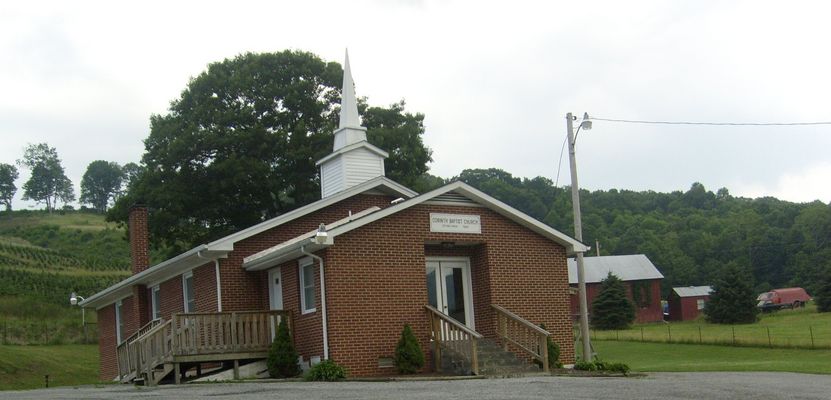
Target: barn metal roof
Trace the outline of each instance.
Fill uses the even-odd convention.
[[[688,297],[707,296],[711,293],[712,289],[710,286],[688,286],[686,287],[674,287],[673,290],[679,297]]]
[[[584,257],[585,275],[586,283],[597,283],[605,279],[610,272],[619,278],[624,281],[659,279],[664,277],[650,260],[644,254],[637,254],[635,255],[603,256],[589,257]],[[568,262],[569,284],[577,284],[576,260],[569,257]]]

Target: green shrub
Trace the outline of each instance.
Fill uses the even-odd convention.
[[[561,368],[563,364],[559,360],[560,352],[560,348],[558,344],[549,336],[547,339],[547,346],[548,354],[549,366],[553,368]],[[542,363],[540,360],[534,359],[534,363],[538,365],[542,369]],[[546,329],[545,324],[540,324],[541,329]]]
[[[305,380],[310,381],[339,381],[346,378],[346,370],[341,366],[332,360],[324,360],[311,368],[304,377]]]
[[[419,369],[423,367],[425,360],[419,344],[409,325],[405,325],[400,338],[396,347],[394,361],[399,373],[404,374],[411,374],[416,373]]]
[[[577,361],[574,366],[575,371],[576,370],[591,371],[596,371],[597,367],[595,363],[590,361]]]
[[[298,363],[298,355],[293,345],[287,325],[286,319],[282,319],[279,324],[275,338],[269,350],[267,361],[267,367],[270,376],[274,378],[285,378],[298,376],[301,372]]]
[[[597,359],[590,362],[580,361],[576,362],[574,368],[575,370],[592,371],[600,371],[621,373],[624,375],[628,375],[630,368],[627,364],[621,363],[611,363]]]

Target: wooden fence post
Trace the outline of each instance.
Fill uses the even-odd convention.
[[[814,337],[813,333],[812,326],[809,325],[809,330],[811,342],[811,349],[814,349]]]
[[[769,348],[772,348],[772,343],[770,333],[770,328],[768,327],[766,327],[768,340],[769,344]]]
[[[731,325],[732,333],[732,345],[734,345],[735,347],[736,341],[735,330],[735,326],[733,325]]]

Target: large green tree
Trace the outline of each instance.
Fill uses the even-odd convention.
[[[71,180],[66,176],[55,148],[50,146],[46,143],[29,144],[24,150],[24,155],[22,159],[18,160],[18,164],[22,165],[30,169],[31,175],[28,181],[24,183],[24,200],[33,200],[39,203],[45,203],[49,213],[55,209],[59,200],[67,203],[75,200],[75,195]]]
[[[753,280],[749,273],[734,263],[725,267],[718,276],[714,284],[709,299],[705,304],[704,313],[709,322],[724,324],[747,323],[756,322],[759,311],[756,305],[756,294],[752,285]]]
[[[150,230],[154,244],[167,244],[172,252],[239,230],[319,199],[319,178],[315,162],[331,152],[333,140],[332,133],[337,126],[343,70],[338,63],[324,61],[309,52],[285,51],[279,53],[246,54],[209,65],[207,70],[191,80],[179,98],[172,102],[168,114],[151,116],[151,132],[146,141],[140,171],[130,182],[127,194],[118,200],[108,215],[109,220],[126,221],[129,205],[140,202],[150,207]],[[371,107],[364,111],[368,137],[389,154],[387,174],[406,183],[414,180],[424,172],[430,154],[421,142],[423,116],[406,113],[402,102],[387,109]]]
[[[4,204],[7,212],[10,212],[12,208],[12,201],[17,189],[17,188],[14,182],[18,178],[19,174],[17,170],[13,165],[0,163],[0,204]]]
[[[94,209],[100,212],[105,212],[110,202],[115,200],[121,191],[123,177],[124,173],[121,167],[118,163],[101,160],[96,160],[89,164],[81,182],[81,191],[80,202],[92,205]]]
[[[625,329],[635,320],[635,308],[633,304],[626,295],[626,289],[624,283],[615,275],[610,272],[605,279],[601,280],[601,289],[597,296],[592,303],[591,323],[594,328],[603,330],[620,329]]]

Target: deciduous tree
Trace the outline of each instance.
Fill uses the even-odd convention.
[[[14,182],[18,178],[19,174],[17,170],[13,165],[0,163],[0,203],[4,204],[7,212],[11,212],[12,208],[12,201],[17,189]]]
[[[23,158],[17,163],[30,169],[32,175],[24,185],[24,200],[33,200],[39,203],[45,203],[49,212],[54,210],[59,200],[67,203],[75,200],[75,195],[71,180],[65,175],[64,170],[55,148],[51,147],[46,143],[29,144],[25,149]]]
[[[316,161],[332,152],[332,133],[337,124],[343,70],[338,63],[324,61],[309,52],[285,51],[280,53],[246,54],[209,65],[207,71],[192,79],[179,98],[172,102],[168,114],[151,116],[151,134],[145,141],[145,153],[142,158],[141,173],[130,181],[128,193],[116,202],[109,215],[109,220],[126,221],[128,207],[139,201],[151,207],[150,222],[151,236],[156,243],[165,242],[174,251],[234,232],[319,199],[319,181]],[[401,102],[388,109],[370,107],[365,113],[368,138],[384,142],[375,144],[389,152],[387,175],[406,182],[422,174],[430,154],[421,142],[423,116],[406,113]]]
[[[89,164],[81,182],[81,193],[80,202],[92,205],[94,209],[100,212],[105,212],[111,200],[114,201],[120,193],[122,185],[122,181],[124,173],[118,163],[101,160],[96,160]]]

